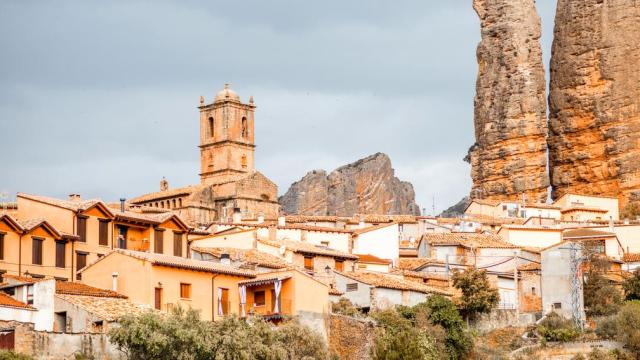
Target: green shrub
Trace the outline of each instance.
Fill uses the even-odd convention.
[[[640,300],[640,268],[638,268],[633,272],[633,276],[628,279],[623,283],[623,287],[625,292],[625,298],[628,300]]]
[[[608,316],[610,317],[605,317],[598,319],[596,323],[597,325],[595,331],[598,337],[602,339],[612,340],[616,338],[618,329],[617,328],[617,316]]]
[[[428,331],[415,327],[413,322],[405,317],[396,310],[386,310],[372,314],[379,326],[376,331],[375,343],[371,350],[371,357],[375,360],[413,359],[420,360],[433,360],[440,359],[439,354],[443,350],[438,348],[436,341]]]
[[[30,356],[19,353],[13,352],[15,351],[10,351],[0,350],[0,360],[32,360],[34,359]]]
[[[463,271],[455,271],[452,277],[453,286],[461,291],[462,295],[458,301],[459,309],[463,316],[473,319],[479,314],[488,313],[499,304],[499,293],[498,289],[490,284],[486,274],[486,270],[481,270],[470,268]]]
[[[336,302],[331,304],[333,313],[338,314],[354,317],[357,317],[362,315],[359,309],[355,307],[349,299],[342,297]]]
[[[554,312],[550,312],[538,326],[537,330],[541,337],[543,337],[546,341],[563,342],[571,341],[577,339],[581,334],[572,321],[561,316]]]
[[[424,305],[420,304],[416,306],[423,306],[429,309],[428,318],[432,324],[441,326],[446,332],[445,342],[451,358],[457,359],[462,358],[469,353],[473,346],[472,340],[467,330],[466,325],[456,307],[452,301],[440,295],[433,295],[428,298]]]
[[[584,284],[584,304],[586,314],[590,316],[607,316],[616,314],[623,302],[622,293],[604,277],[599,273],[592,270]]]
[[[626,348],[637,357],[640,357],[640,301],[636,300],[625,302],[617,316],[618,339],[625,344]]]

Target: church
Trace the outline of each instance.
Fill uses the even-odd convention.
[[[193,226],[207,225],[214,221],[230,222],[234,212],[240,212],[243,219],[255,219],[259,216],[276,219],[279,209],[277,198],[277,185],[255,169],[254,164],[255,141],[254,132],[254,115],[256,107],[252,96],[247,104],[240,101],[240,96],[225,84],[224,89],[217,93],[212,103],[206,105],[204,97],[200,97],[200,169],[200,184],[172,189],[164,178],[160,183],[160,191],[147,194],[129,200],[130,205],[168,209],[176,212]]]

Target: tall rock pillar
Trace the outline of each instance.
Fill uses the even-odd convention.
[[[467,159],[471,164],[473,184],[471,197],[498,200],[511,200],[522,199],[525,194],[527,202],[546,201],[549,182],[547,171],[546,137],[547,133],[545,79],[540,43],[541,23],[535,5],[535,0],[474,0],[473,5],[481,21],[481,40],[477,48],[477,58],[479,69],[476,86],[475,109],[474,117],[476,142],[469,151]]]
[[[640,194],[640,0],[558,0],[551,65],[550,98],[550,128],[549,145],[550,167],[554,198],[570,193],[616,196],[620,198],[622,207],[629,199],[637,201]]]

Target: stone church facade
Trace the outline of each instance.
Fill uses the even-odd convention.
[[[251,96],[248,104],[242,103],[238,94],[225,85],[224,89],[217,93],[212,103],[206,105],[204,98],[200,97],[200,153],[201,157],[200,176],[200,184],[170,190],[167,180],[163,179],[160,184],[160,191],[140,196],[128,201],[132,205],[169,209],[176,212],[194,226],[207,225],[214,221],[231,221],[234,211],[240,211],[243,219],[254,219],[261,215],[267,218],[274,218],[278,216],[279,206],[277,200],[277,186],[264,175],[255,170],[254,163],[255,140],[254,135],[254,114],[256,106]]]

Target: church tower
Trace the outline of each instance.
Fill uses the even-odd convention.
[[[225,84],[224,89],[217,93],[213,103],[204,105],[204,97],[200,97],[200,137],[201,169],[200,174],[201,184],[211,185],[234,180],[245,174],[254,173],[254,115],[255,107],[252,96],[248,104],[244,104],[240,101],[240,97]]]

